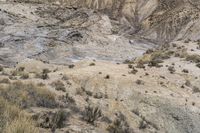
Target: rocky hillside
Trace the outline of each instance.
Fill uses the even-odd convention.
[[[200,133],[200,26],[200,2],[197,0],[0,0],[0,133],[112,133]]]
[[[71,62],[85,58],[94,58],[103,60],[122,61],[127,59],[131,60],[138,56],[142,55],[148,48],[153,48],[157,45],[162,45],[169,42],[182,39],[186,39],[199,40],[199,11],[198,1],[175,0],[160,0],[162,1],[152,0],[145,1],[141,0],[120,0],[98,0],[81,0],[73,1],[69,0],[55,1],[15,0],[15,2],[1,2],[0,8],[1,10],[1,29],[0,34],[2,46],[6,43],[6,47],[1,52],[1,56],[4,57],[2,63],[13,65],[26,58],[30,58],[39,59],[43,61],[60,64],[68,64]]]
[[[195,25],[199,25],[199,20],[200,4],[198,0],[75,0],[77,1],[71,0],[45,0],[47,1],[24,0],[27,1],[39,2],[53,3],[69,7],[80,8],[84,7],[100,11],[107,14],[112,19],[120,21],[120,23],[132,28],[128,31],[127,31],[130,35],[134,34],[142,36],[151,40],[163,42],[164,41],[168,42],[174,39],[185,38],[200,39],[198,38],[199,32],[199,27]],[[191,37],[191,30],[193,35]]]

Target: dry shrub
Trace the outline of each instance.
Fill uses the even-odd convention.
[[[57,91],[61,91],[66,92],[66,89],[64,83],[61,81],[59,80],[54,82],[51,84],[54,88],[55,86],[55,88]]]
[[[110,133],[131,133],[135,132],[133,130],[129,125],[127,121],[125,116],[121,113],[119,113],[115,120],[109,125],[107,129],[109,132]]]
[[[39,133],[39,130],[34,126],[35,124],[31,119],[26,117],[21,116],[17,119],[16,119],[10,123],[10,124],[6,126],[4,132],[7,133]]]
[[[187,61],[191,61],[196,63],[200,63],[200,55],[194,54],[192,55],[187,55],[186,58]]]
[[[155,51],[154,51],[148,54],[146,54],[142,57],[138,59],[137,59],[136,63],[137,61],[137,66],[139,66],[143,68],[144,68],[144,64],[147,64],[151,67],[160,67],[162,66],[158,64],[161,63],[163,63],[163,60],[168,59],[175,53],[173,51],[161,50],[157,50]]]
[[[94,124],[95,120],[96,122],[101,116],[102,118],[102,112],[100,108],[96,106],[89,105],[87,106],[86,106],[84,111],[83,114],[83,119],[89,123],[92,124]]]
[[[18,82],[15,82],[6,87],[0,87],[1,91],[0,92],[0,96],[1,96],[10,102],[18,105],[22,108],[34,107],[39,106],[37,107],[42,107],[53,108],[58,107],[58,103],[56,102],[55,95],[46,89],[41,87],[39,87],[31,83],[25,84],[21,82],[17,81]]]
[[[3,66],[0,66],[0,72],[4,70]]]
[[[7,133],[39,133],[38,129],[35,126],[35,124],[30,117],[25,114],[25,112],[21,111],[18,107],[12,104],[11,104],[1,97],[0,98],[0,132]]]

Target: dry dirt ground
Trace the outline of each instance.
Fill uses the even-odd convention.
[[[42,85],[56,95],[56,99],[60,102],[59,107],[70,114],[64,122],[64,127],[56,129],[56,132],[72,132],[76,133],[97,132],[107,132],[112,129],[122,133],[127,131],[128,132],[160,132],[181,133],[186,132],[197,133],[199,132],[200,104],[200,91],[199,87],[200,69],[196,66],[198,62],[194,61],[194,57],[190,59],[190,55],[200,57],[199,46],[196,42],[183,43],[185,42],[175,42],[170,46],[168,47],[169,51],[180,51],[180,55],[178,56],[174,53],[165,59],[163,63],[159,63],[159,66],[150,66],[150,64],[144,64],[144,68],[138,68],[140,63],[130,63],[126,64],[122,63],[113,63],[106,61],[85,60],[79,61],[69,66],[45,64],[43,62],[32,59],[27,59],[18,64],[15,69],[19,71],[20,69],[24,68],[23,73],[28,73],[29,77],[24,79],[22,73],[11,77],[14,68],[5,68],[1,74],[1,82],[4,79],[9,79],[10,84],[19,80],[26,84],[31,83],[40,86]],[[58,108],[48,108],[32,106],[26,109],[30,114],[39,116],[37,120],[38,124],[41,120],[51,116],[50,113],[55,112]],[[87,106],[98,107],[102,112],[102,116],[95,118],[94,124],[84,119],[85,115],[84,113]],[[43,69],[48,69],[49,71],[47,79],[42,79],[37,77],[38,73],[42,73]],[[52,127],[47,125],[47,127],[40,132],[49,132]],[[163,57],[168,55],[159,55],[160,49],[152,53],[157,53],[157,57]],[[146,60],[150,54],[145,54],[140,60]],[[116,118],[121,119],[119,125],[115,125]],[[58,89],[62,87],[59,82],[63,83],[64,89]],[[45,117],[40,117],[45,114],[49,114]],[[63,98],[67,93],[67,99]],[[5,82],[2,82],[2,87]],[[73,102],[69,101],[71,98]],[[48,125],[48,121],[45,123]],[[58,83],[58,85],[53,84]]]
[[[194,40],[189,39],[170,42],[159,47],[152,41],[125,34],[115,33],[118,28],[123,25],[111,19],[106,15],[93,10],[84,8],[78,9],[75,7],[61,7],[57,5],[53,5],[33,3],[20,3],[0,2],[0,94],[0,132],[11,133],[15,133],[16,131],[30,133],[49,133],[53,132],[58,133],[200,133],[200,42],[198,39]],[[26,117],[18,115],[20,111],[16,113],[12,106],[16,106],[17,110],[23,110]],[[5,106],[5,103],[10,106]]]

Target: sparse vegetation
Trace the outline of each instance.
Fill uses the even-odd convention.
[[[156,51],[146,52],[145,56],[144,54],[143,57],[138,59],[136,62],[137,62],[137,66],[140,68],[144,68],[144,64],[148,64],[148,66],[153,67],[161,67],[163,66],[159,64],[164,62],[163,61],[163,60],[168,59],[174,54],[174,51],[170,51],[163,48],[164,49],[160,48],[162,49],[154,50]]]
[[[51,71],[47,68],[43,69],[43,72],[41,73],[50,73]]]
[[[53,132],[57,129],[55,128],[63,128],[65,124],[64,123],[67,119],[69,115],[68,113],[63,110],[58,110],[60,111],[57,111],[53,117],[52,121],[52,125],[53,124],[51,128],[52,132]]]
[[[105,79],[110,79],[110,75],[107,75],[106,74]]]
[[[138,62],[136,68],[143,68],[144,70],[145,66],[143,63],[142,63]]]
[[[24,72],[25,68],[26,67],[20,67],[16,70],[19,72]]]
[[[188,43],[192,41],[189,39],[188,39],[184,41],[184,43]]]
[[[93,63],[90,63],[89,66],[95,66],[97,64]]]
[[[194,54],[192,55],[187,55],[186,58],[187,61],[191,61],[195,63],[200,63],[200,55]]]
[[[59,80],[52,83],[53,88],[54,86],[57,91],[61,91],[66,92],[66,89],[64,83],[61,81]]]
[[[10,84],[10,80],[7,78],[3,78],[5,79],[0,80],[0,85],[2,83],[6,84]]]
[[[70,114],[64,110],[61,109],[55,112],[50,112],[52,111],[36,114],[34,117],[34,119],[38,122],[38,126],[44,128],[50,128],[52,132],[55,132],[57,128],[63,128],[65,125],[66,120],[69,118]]]
[[[76,65],[72,64],[68,66],[70,69],[74,68],[75,66]]]
[[[68,94],[70,93],[65,93],[67,94],[61,97],[62,101],[65,101],[63,102],[67,103],[75,104],[75,101],[73,97]]]
[[[168,69],[171,74],[175,73],[176,71],[174,67],[175,66],[169,66]]]
[[[193,93],[200,93],[200,89],[196,86],[193,86]]]
[[[37,72],[36,77],[36,78],[40,78],[44,80],[49,79],[49,75],[47,74],[51,71],[47,69],[43,69],[42,73],[38,74]]]
[[[65,81],[69,80],[69,77],[67,75],[63,75],[62,80],[66,80]]]
[[[148,125],[146,121],[142,119],[140,122],[139,127],[139,129],[145,129],[149,126]]]
[[[187,87],[191,87],[192,85],[190,81],[188,80],[186,80],[185,84]]]
[[[183,71],[181,72],[188,73],[189,73],[189,70],[187,69],[183,69]]]
[[[200,67],[200,63],[197,63],[196,65],[199,69]]]
[[[34,107],[36,106],[41,107],[53,108],[58,107],[58,103],[56,102],[55,95],[49,91],[44,88],[38,87],[31,83],[25,84],[21,82],[18,81],[11,84],[7,87],[1,87],[0,96],[4,98],[10,102],[15,104],[21,107],[21,108]]]
[[[110,133],[133,133],[133,129],[131,129],[127,121],[125,116],[121,113],[119,113],[116,117],[116,119],[112,122],[113,123],[109,125],[107,129],[109,132]]]
[[[1,73],[4,69],[4,67],[0,65],[0,71]]]
[[[100,99],[104,97],[103,93],[99,92],[97,93],[95,93],[94,98],[99,99]]]
[[[23,79],[28,79],[29,78],[29,74],[27,73],[23,73],[20,78]]]
[[[35,126],[35,124],[32,119],[25,114],[20,108],[12,104],[11,104],[1,97],[0,98],[0,132],[5,133],[39,133],[39,131]]]
[[[139,71],[133,67],[131,71],[128,73],[133,74],[135,74]]]
[[[92,124],[94,124],[95,120],[96,122],[101,116],[102,118],[102,112],[100,108],[96,106],[89,105],[87,106],[86,106],[84,111],[83,114],[83,119],[89,123]]]
[[[17,77],[10,75],[9,78],[11,80],[17,80]]]
[[[136,80],[136,84],[140,85],[144,85],[146,83],[144,81],[140,80]]]
[[[5,129],[4,133],[39,133],[39,130],[34,126],[35,124],[31,119],[26,117],[21,116],[17,119],[16,119],[9,124],[11,125],[7,125]]]

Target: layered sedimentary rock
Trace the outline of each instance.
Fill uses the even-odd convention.
[[[164,41],[168,42],[174,39],[181,34],[181,38],[186,36],[189,30],[193,29],[192,24],[200,22],[196,21],[199,17],[200,8],[198,6],[200,1],[194,0],[75,0],[77,1],[71,0],[49,0],[45,1],[37,0],[27,0],[25,1],[53,3],[58,4],[64,6],[71,6],[75,8],[89,8],[100,11],[109,15],[111,19],[114,19],[119,21],[123,24],[132,26],[132,30],[131,33],[134,34],[139,33],[150,39],[162,42]],[[196,37],[187,36],[191,38],[196,39],[198,38]],[[186,33],[183,34],[184,30]],[[200,33],[195,33],[198,34]]]

